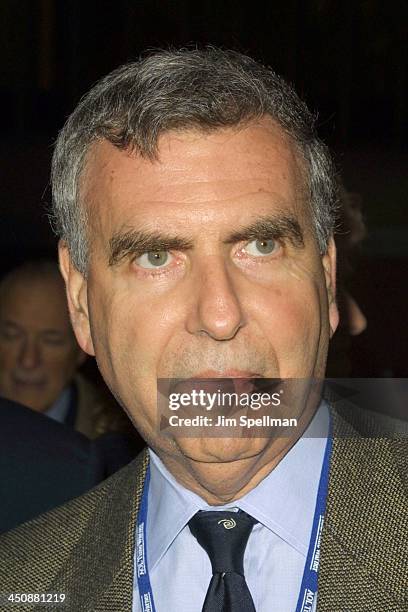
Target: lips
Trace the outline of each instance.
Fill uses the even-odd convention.
[[[256,390],[262,380],[264,384],[270,381],[265,379],[258,373],[242,370],[232,369],[221,372],[213,370],[208,370],[200,372],[191,377],[184,379],[176,379],[172,381],[171,388],[172,392],[191,394],[194,391],[198,392],[203,391],[210,394],[218,392],[227,393],[250,394]],[[270,387],[270,384],[265,387]]]
[[[46,382],[43,378],[38,380],[36,379],[32,380],[30,379],[13,376],[13,382],[18,386],[27,387],[25,386],[36,387],[40,387],[45,386]]]
[[[282,383],[282,378],[266,378],[261,374],[254,372],[235,369],[231,369],[220,373],[214,370],[209,370],[199,373],[188,379],[180,379],[175,382],[176,387],[179,383],[193,385],[194,381],[201,389],[204,385],[214,385],[218,386],[222,385],[223,387],[232,386],[234,391],[243,393],[255,391],[262,392],[271,392]]]

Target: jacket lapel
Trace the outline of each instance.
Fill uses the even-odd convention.
[[[106,481],[107,485],[91,512],[76,547],[50,587],[61,593],[65,585],[69,605],[70,594],[74,598],[77,609],[86,612],[105,612],[109,610],[124,612],[132,612],[133,572],[133,560],[136,523],[148,461],[148,454],[146,449],[137,459]]]

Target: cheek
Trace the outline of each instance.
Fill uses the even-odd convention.
[[[8,386],[11,372],[13,368],[13,363],[10,358],[10,354],[6,352],[0,343],[0,394],[6,392],[6,386]]]
[[[287,378],[309,376],[314,361],[311,357],[316,354],[320,338],[321,321],[319,291],[317,285],[310,283],[303,283],[299,286],[300,280],[294,288],[289,282],[284,289],[278,288],[263,291],[256,301],[256,310],[254,317],[261,330],[262,334],[267,338],[274,351],[278,366],[280,375]]]
[[[60,352],[50,351],[44,351],[44,364],[49,378],[49,382],[53,385],[61,384],[61,381],[68,379],[73,375],[76,369],[76,353],[70,350],[65,350]]]
[[[14,366],[16,362],[16,358],[17,352],[14,347],[0,345],[0,377],[4,375],[5,371],[10,371]]]
[[[139,394],[153,375],[155,380],[155,363],[161,353],[160,334],[160,310],[153,304],[146,305],[146,300],[137,292],[118,287],[96,295],[90,292],[88,299],[92,340],[94,346],[96,361],[103,377],[113,393],[122,405],[131,406],[136,402],[140,404]],[[150,396],[152,392],[150,384],[149,390]]]
[[[137,362],[141,372],[145,375],[157,364],[180,321],[182,315],[180,306],[181,300],[174,300],[170,295],[147,296],[132,288],[131,290],[116,294],[113,301],[105,301],[101,313],[94,319],[93,332],[94,341],[99,342],[100,338],[105,338],[103,348],[115,353],[114,357],[122,357],[122,361],[126,362],[130,360],[133,364]],[[100,334],[96,332],[96,327],[100,329]]]

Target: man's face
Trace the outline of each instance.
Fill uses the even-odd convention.
[[[89,156],[81,193],[90,215],[90,262],[87,283],[70,263],[66,248],[61,245],[61,265],[69,287],[71,314],[81,347],[96,357],[103,376],[150,446],[163,453],[185,456],[202,461],[224,461],[261,452],[269,442],[263,439],[208,440],[189,439],[165,440],[158,432],[156,401],[157,378],[238,377],[298,378],[323,377],[330,329],[337,326],[337,310],[333,299],[334,249],[322,258],[318,251],[303,190],[302,170],[286,135],[269,119],[240,130],[228,129],[205,135],[194,132],[171,132],[160,137],[158,162],[147,160],[103,142],[96,145]]]
[[[0,297],[0,394],[7,398],[21,403],[41,413],[49,408],[72,377],[83,355],[78,346],[70,325],[63,283],[53,275],[39,279],[21,279],[9,282],[3,287]]]

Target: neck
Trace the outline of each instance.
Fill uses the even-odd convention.
[[[273,445],[273,449],[254,455],[232,461],[216,462],[208,462],[198,461],[188,457],[178,458],[165,454],[159,456],[169,471],[181,485],[195,493],[210,505],[224,505],[239,499],[257,486],[279,463],[299,438],[291,439],[279,439],[280,444]]]

